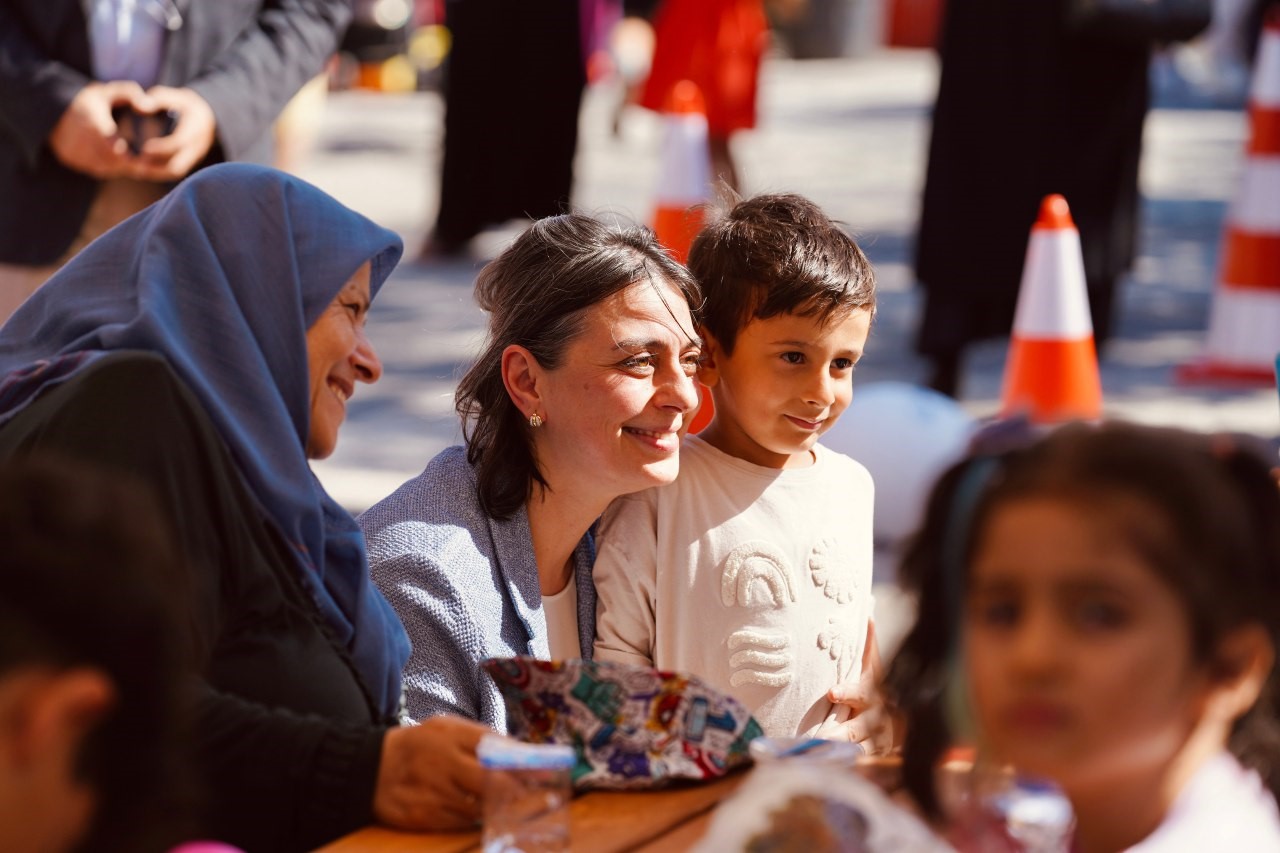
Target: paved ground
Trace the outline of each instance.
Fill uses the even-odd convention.
[[[856,382],[922,379],[925,370],[908,345],[919,307],[907,262],[918,205],[936,66],[930,51],[895,50],[846,60],[774,61],[762,80],[761,126],[737,140],[747,190],[793,190],[808,195],[856,231],[878,271],[881,284],[880,315]],[[1123,294],[1117,338],[1103,355],[1102,374],[1107,412],[1144,421],[1249,431],[1272,437],[1280,428],[1280,412],[1274,391],[1236,392],[1176,387],[1171,367],[1195,356],[1202,341],[1225,208],[1240,172],[1246,121],[1240,110],[1156,108],[1149,116],[1143,178],[1145,199],[1144,252]],[[481,236],[474,260],[402,265],[375,306],[370,330],[387,368],[378,386],[358,389],[336,456],[316,467],[322,480],[341,501],[357,511],[385,494],[458,436],[451,391],[479,341],[484,316],[471,303],[470,290],[476,269],[516,232],[510,228]],[[411,258],[436,210],[442,104],[435,92],[400,96],[347,91],[331,97],[316,150],[299,172],[405,237]],[[615,91],[596,88],[585,99],[574,203],[589,211],[647,222],[658,168],[659,121],[640,109],[625,110],[618,137],[610,131]],[[997,406],[1005,345],[979,347],[969,361],[964,406],[977,417],[991,415]]]

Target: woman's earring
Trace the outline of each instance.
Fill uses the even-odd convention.
[[[530,427],[535,429],[542,426],[545,420],[536,412],[535,412],[529,416],[528,421]]]

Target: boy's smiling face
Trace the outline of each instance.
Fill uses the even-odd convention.
[[[764,319],[754,319],[739,331],[732,355],[726,356],[718,342],[703,329],[706,345],[698,379],[711,388],[716,410],[712,421],[699,437],[727,454],[767,468],[803,467],[812,463],[811,449],[851,402],[853,368],[863,353],[871,321],[870,310],[856,309],[846,315],[828,321],[787,313]]]

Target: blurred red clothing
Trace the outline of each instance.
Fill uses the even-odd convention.
[[[756,100],[760,64],[768,39],[768,24],[761,0],[664,0],[654,17],[655,45],[652,67],[640,100],[642,106],[657,111],[662,110],[672,88],[682,79],[692,80],[701,89],[706,102],[709,131],[713,136],[727,137],[732,131],[754,127],[756,122]]]

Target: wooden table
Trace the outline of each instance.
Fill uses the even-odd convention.
[[[746,777],[746,772],[739,772],[717,782],[653,791],[621,792],[591,792],[575,798],[570,805],[571,842],[574,849],[596,853],[621,853],[625,851],[683,851],[693,845],[706,832],[714,806],[734,791]],[[370,827],[343,837],[321,849],[320,853],[465,853],[480,850],[480,834],[476,831],[453,833],[413,833]]]

